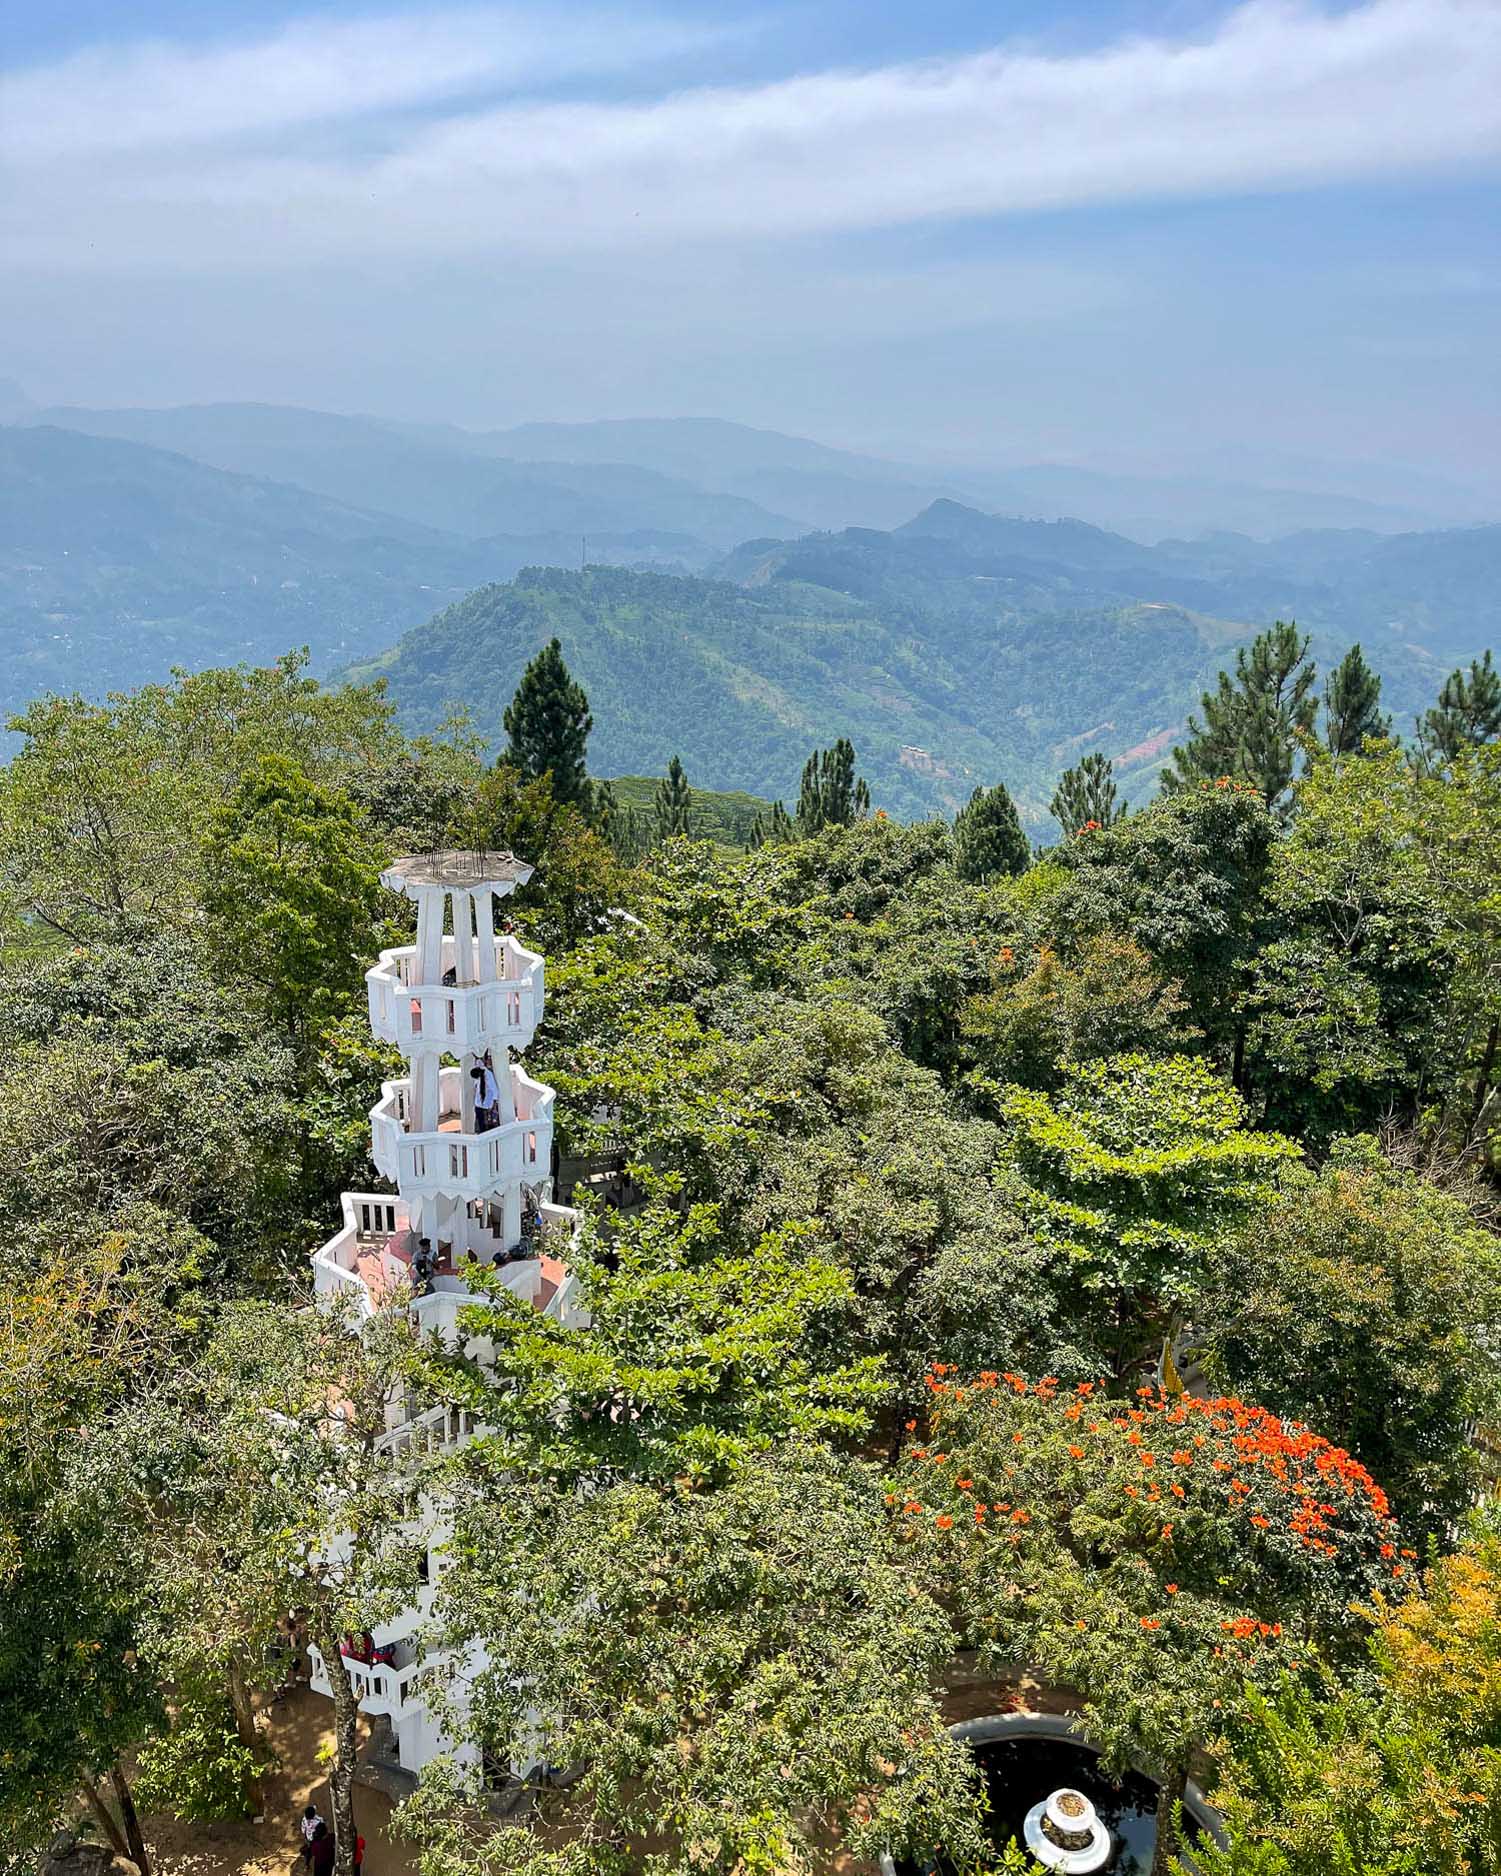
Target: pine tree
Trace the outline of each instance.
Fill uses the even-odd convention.
[[[654,829],[654,819],[632,805],[615,802],[610,816],[607,836],[617,858],[627,865],[633,865],[640,861],[651,848]]]
[[[1315,667],[1308,657],[1309,640],[1292,624],[1280,621],[1236,654],[1235,678],[1222,670],[1216,690],[1201,696],[1202,723],[1190,717],[1187,739],[1172,752],[1172,769],[1164,778],[1164,789],[1173,790],[1227,777],[1255,786],[1270,807],[1278,806],[1293,780],[1300,737],[1312,731],[1317,708]]]
[[[691,831],[691,792],[685,771],[679,757],[675,754],[670,762],[667,774],[658,784],[655,799],[656,834],[660,840],[689,835]]]
[[[1445,681],[1437,705],[1424,714],[1419,733],[1420,748],[1427,766],[1434,769],[1454,759],[1463,748],[1481,745],[1501,736],[1501,673],[1495,669],[1490,649],[1481,660],[1472,660],[1467,674],[1458,668]]]
[[[1329,750],[1336,758],[1359,753],[1366,738],[1383,738],[1391,733],[1391,718],[1380,711],[1381,679],[1366,662],[1360,644],[1351,647],[1338,667],[1327,678],[1324,691],[1325,739]]]
[[[554,799],[592,813],[595,807],[594,790],[586,774],[586,744],[592,725],[587,696],[580,685],[572,679],[562,657],[560,641],[555,637],[527,666],[502,722],[510,740],[502,760],[520,769],[529,780],[550,774]]]
[[[966,806],[957,814],[954,825],[955,865],[960,877],[978,884],[1024,872],[1031,862],[1030,848],[1014,804],[1004,783],[987,790],[977,786]]]
[[[855,751],[848,738],[840,738],[831,748],[813,752],[803,770],[796,820],[797,831],[806,837],[827,826],[845,826],[870,815],[869,785],[855,774]]]
[[[796,829],[782,802],[778,800],[771,805],[770,815],[764,817],[758,812],[752,827],[749,844],[754,851],[771,844],[788,844],[796,838]]]
[[[1111,759],[1092,752],[1063,774],[1050,803],[1050,810],[1066,837],[1091,826],[1105,828],[1126,817],[1127,810],[1123,803],[1118,806]]]

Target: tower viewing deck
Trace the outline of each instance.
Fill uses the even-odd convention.
[[[445,850],[396,860],[382,875],[383,884],[416,903],[416,941],[384,951],[366,976],[372,1030],[406,1057],[408,1074],[386,1083],[371,1116],[372,1164],[397,1192],[346,1194],[344,1228],[313,1256],[319,1293],[341,1292],[363,1312],[385,1307],[405,1285],[415,1294],[414,1309],[435,1320],[453,1316],[426,1298],[463,1295],[469,1268],[505,1266],[507,1287],[532,1295],[539,1308],[555,1308],[569,1287],[562,1254],[576,1219],[550,1202],[553,1091],[527,1074],[515,1058],[531,1043],[544,1011],[544,959],[495,926],[495,905],[532,877],[531,865],[504,851]]]

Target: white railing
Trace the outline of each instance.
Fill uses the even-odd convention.
[[[348,1299],[362,1316],[370,1314],[375,1306],[369,1290],[369,1276],[379,1269],[382,1288],[388,1293],[407,1278],[407,1265],[384,1249],[389,1239],[409,1226],[406,1204],[392,1194],[347,1193],[342,1196],[343,1225],[339,1232],[313,1254],[314,1289],[316,1296]]]
[[[412,1098],[409,1080],[383,1083],[382,1099],[371,1111],[372,1157],[377,1170],[409,1196],[452,1195],[481,1198],[517,1181],[539,1183],[551,1174],[553,1090],[512,1066],[510,1084],[517,1118],[483,1133],[438,1130],[408,1132]],[[446,1069],[440,1077],[440,1108],[458,1112],[462,1100],[461,1069]]]
[[[503,1045],[519,1053],[528,1045],[545,1012],[544,960],[509,937],[495,940],[496,975],[493,980],[470,985],[444,984],[441,976],[453,967],[454,942],[445,938],[440,979],[437,984],[416,982],[417,946],[405,946],[384,950],[366,976],[370,1021],[375,1035],[408,1054],[425,1043],[437,1042],[454,1053],[480,1053]]]
[[[419,1702],[415,1689],[420,1677],[438,1665],[438,1657],[427,1658],[402,1666],[385,1663],[368,1663],[344,1654],[343,1663],[361,1710],[371,1716],[385,1714],[395,1720],[405,1717]],[[311,1667],[310,1686],[312,1691],[331,1697],[332,1689],[320,1652],[315,1646],[310,1646]]]
[[[440,1452],[456,1450],[473,1438],[477,1427],[476,1416],[468,1409],[453,1405],[440,1405],[383,1435],[376,1443],[376,1453],[398,1459],[409,1454],[431,1455]]]

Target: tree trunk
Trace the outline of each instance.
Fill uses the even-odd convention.
[[[356,1837],[353,1806],[353,1777],[358,1745],[358,1701],[339,1647],[339,1636],[321,1631],[316,1637],[334,1699],[334,1758],[330,1776],[331,1801],[336,1848],[335,1876],[353,1876]]]
[[[138,1866],[143,1876],[153,1876],[153,1868],[142,1834],[139,1820],[129,1786],[118,1760],[111,1769],[110,1778],[120,1810],[129,1856]]]
[[[1181,1847],[1181,1836],[1176,1813],[1183,1800],[1187,1779],[1186,1767],[1179,1765],[1163,1780],[1160,1787],[1157,1812],[1157,1836],[1150,1876],[1172,1876],[1172,1860]]]
[[[227,1680],[239,1741],[252,1754],[257,1765],[262,1761],[263,1745],[250,1694],[238,1660],[232,1657],[227,1664]],[[247,1781],[244,1794],[247,1810],[253,1818],[260,1818],[264,1812],[264,1800],[260,1776],[256,1772]]]
[[[1493,1022],[1488,1035],[1481,1063],[1466,1132],[1465,1145],[1470,1143],[1484,1110],[1497,1055],[1498,1044],[1501,1040],[1501,1022]]]
[[[93,1782],[85,1778],[82,1784],[82,1792],[106,1840],[117,1855],[126,1858],[129,1854],[127,1846],[113,1815]]]

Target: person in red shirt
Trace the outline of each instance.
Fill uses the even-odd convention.
[[[331,1876],[335,1866],[335,1838],[325,1822],[320,1819],[311,1841],[309,1862],[312,1876]]]

